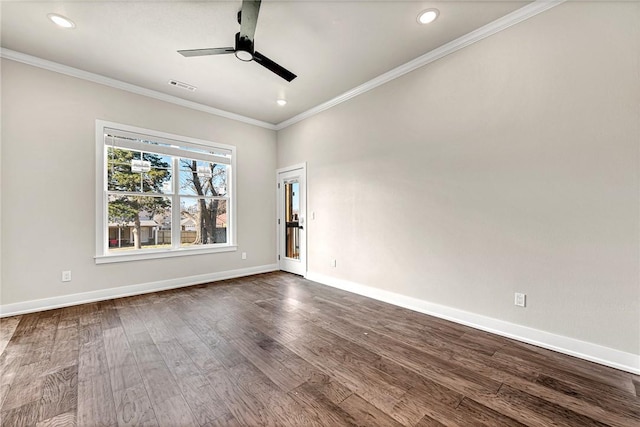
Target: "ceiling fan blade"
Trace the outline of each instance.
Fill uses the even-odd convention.
[[[296,75],[273,61],[260,53],[256,51],[253,56],[254,61],[273,72],[284,79],[290,82],[297,77]]]
[[[261,3],[261,0],[243,0],[241,11],[241,22],[240,37],[245,38],[253,42],[256,28],[259,11]]]
[[[210,48],[200,49],[182,50],[176,51],[186,57],[204,56],[211,55],[229,54],[235,52],[235,48],[231,47],[226,47],[222,48]]]

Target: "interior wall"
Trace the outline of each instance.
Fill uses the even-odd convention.
[[[8,60],[2,60],[2,242],[1,305],[14,303],[220,272],[275,264],[275,191],[273,185],[276,166],[276,135],[274,131],[223,118]],[[95,265],[95,160],[96,156],[95,119],[104,120],[237,146],[237,229],[238,251],[171,258]],[[61,283],[61,270],[72,270],[72,282]],[[247,252],[248,260],[241,260],[241,252]]]
[[[640,182],[639,178],[640,106],[640,5],[636,2],[568,2],[322,113],[278,132],[278,168],[306,161],[308,169],[308,248],[309,272],[329,276],[635,354],[640,354]],[[527,293],[527,308],[514,307],[514,291]]]

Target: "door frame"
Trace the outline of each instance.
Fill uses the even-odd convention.
[[[300,170],[304,184],[301,188],[304,195],[300,203],[301,217],[304,218],[304,225],[300,232],[301,241],[304,243],[300,251],[301,257],[300,261],[302,265],[303,277],[306,277],[308,264],[307,259],[308,250],[307,249],[307,228],[308,222],[306,217],[307,207],[307,162],[300,163],[277,169],[276,174],[276,247],[277,263],[279,271],[282,265],[281,252],[282,235],[281,230],[283,226],[282,216],[284,215],[281,197],[281,189],[277,187],[280,182],[280,174]]]

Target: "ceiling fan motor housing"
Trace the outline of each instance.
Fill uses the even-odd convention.
[[[236,33],[235,38],[235,48],[228,47],[182,50],[177,51],[185,57],[215,55],[221,55],[234,53],[237,58],[245,62],[253,61],[289,82],[296,78],[295,74],[280,65],[259,52],[255,51],[254,44],[254,37],[257,23],[261,0],[242,0],[242,8],[238,13],[238,22],[241,27],[240,32]]]
[[[253,60],[254,48],[254,42],[247,38],[241,36],[239,31],[235,36],[235,56],[239,59],[243,61],[249,61]]]

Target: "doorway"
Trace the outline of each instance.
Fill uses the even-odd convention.
[[[278,258],[279,269],[285,271],[304,276],[307,268],[306,257],[306,164],[304,163],[277,170],[277,196],[278,210],[277,214]]]

